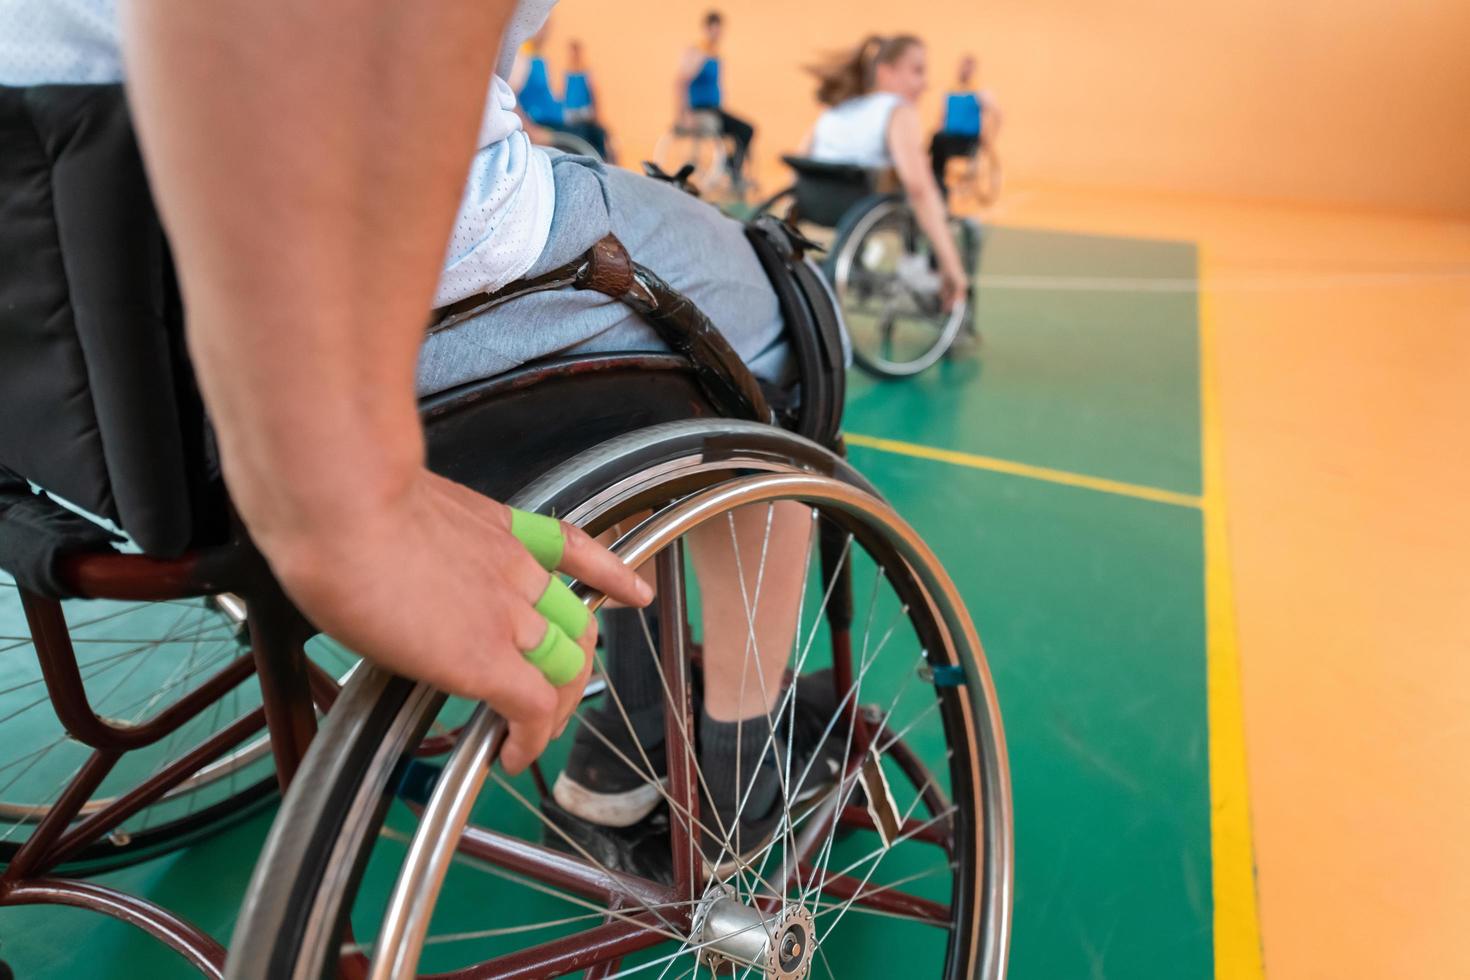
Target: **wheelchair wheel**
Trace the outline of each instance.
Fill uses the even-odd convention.
[[[552,148],[568,154],[589,157],[601,161],[601,156],[589,142],[576,134],[560,130],[547,130],[547,145]]]
[[[594,533],[641,520],[617,545],[625,560],[657,569],[659,626],[645,614],[642,650],[661,684],[666,776],[637,741],[630,764],[657,796],[656,808],[642,824],[603,837],[566,823],[545,787],[590,708],[542,758],[539,771],[511,780],[492,768],[504,731],[494,714],[479,708],[441,768],[414,757],[424,729],[445,707],[442,695],[368,667],[352,679],[311,749],[268,840],[231,946],[230,977],[451,974],[468,976],[689,975],[704,970],[757,975],[1000,977],[1004,973],[1010,912],[1011,815],[1003,731],[987,666],[963,605],[930,551],[845,463],[806,441],[764,425],[724,422],[670,423],[613,440],[553,470],[519,495],[517,505],[560,514]],[[784,786],[764,835],[732,848],[718,810],[701,805],[711,781],[692,739],[709,637],[701,632],[700,560],[686,555],[685,543],[699,535],[729,536],[746,623],[760,620],[767,579],[796,581],[797,634],[772,724],[783,733],[800,730],[792,691],[816,691],[824,709],[806,714],[808,762],[769,737],[758,754],[772,753]],[[785,541],[798,560],[778,574],[771,514],[791,511],[809,530]],[[616,685],[609,685],[600,717],[629,719]],[[767,529],[734,545],[737,516],[743,528]]]
[[[219,596],[158,602],[67,600],[60,608],[92,708],[114,722],[137,723],[177,704],[250,651],[243,607],[233,596]],[[51,704],[18,589],[8,577],[0,579],[0,712],[7,736],[0,750],[0,862],[8,864],[93,752],[67,734]],[[101,839],[84,846],[59,868],[67,874],[87,874],[123,866],[172,850],[231,825],[275,801],[276,783],[267,737],[257,733],[205,764],[160,798],[142,808]],[[184,756],[210,736],[252,713],[261,703],[258,689],[249,675],[160,742],[125,753],[81,809],[75,827]],[[312,653],[317,665],[336,677],[346,677],[357,663],[325,647]]]
[[[933,266],[932,248],[902,196],[888,195],[855,205],[839,225],[826,265],[852,339],[854,358],[860,367],[877,377],[906,377],[922,372],[945,355],[965,321],[968,303],[963,300],[947,313],[939,305],[939,277]]]
[[[950,182],[952,193],[976,206],[985,207],[994,203],[1000,195],[1002,184],[1002,171],[999,159],[993,148],[983,145],[974,156],[961,160],[951,161],[948,171],[956,175]]]

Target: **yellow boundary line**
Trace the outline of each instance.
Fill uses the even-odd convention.
[[[844,437],[849,444],[896,454],[1166,504],[1201,509],[1204,541],[1208,727],[1213,911],[1213,943],[1216,980],[1262,980],[1264,973],[1251,826],[1240,669],[1225,499],[1218,382],[1214,343],[1214,313],[1208,292],[1203,288],[1204,251],[1200,252],[1198,328],[1201,411],[1202,494],[1198,496],[952,450],[851,433]]]
[[[1159,503],[1198,509],[1203,507],[1203,498],[1199,496],[1012,461],[1004,459],[847,432],[844,437],[848,444],[916,458],[948,463],[969,468],[1001,473]]]
[[[1205,287],[1203,249],[1199,252],[1199,341],[1203,482],[1203,529],[1205,562],[1207,681],[1213,907],[1213,938],[1216,980],[1262,980],[1264,973],[1250,814],[1240,667],[1227,522],[1213,304]]]

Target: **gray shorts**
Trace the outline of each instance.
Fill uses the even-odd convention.
[[[722,215],[717,209],[665,183],[590,160],[553,152],[556,205],[548,243],[528,277],[570,262],[611,231],[634,257],[692,300],[706,313],[759,378],[776,382],[788,381],[792,363],[775,294],[739,223]],[[418,389],[420,397],[507,371],[524,363],[555,354],[618,351],[654,351],[666,349],[647,323],[621,303],[594,291],[566,290],[529,295],[427,338],[419,358]]]

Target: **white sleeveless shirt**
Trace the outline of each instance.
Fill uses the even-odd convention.
[[[844,163],[873,168],[887,168],[893,165],[887,142],[889,121],[893,111],[901,102],[901,96],[890,92],[875,92],[855,97],[825,111],[817,120],[813,132],[811,155],[814,159],[834,163]]]
[[[520,45],[540,28],[557,0],[520,0],[505,32],[496,69],[490,83],[478,141],[458,215],[448,245],[435,303],[438,307],[482,290],[493,290],[522,276],[536,262],[549,236],[555,197],[549,156],[529,141],[514,110],[516,99],[506,80]],[[124,79],[117,0],[0,0],[0,85],[119,83]]]

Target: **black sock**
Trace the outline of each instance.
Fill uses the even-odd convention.
[[[650,747],[661,741],[664,735],[663,715],[664,689],[654,652],[650,650],[648,637],[652,637],[656,651],[659,625],[656,611],[627,608],[604,610],[602,621],[604,643],[603,659],[608,685],[617,695],[616,703],[608,694],[598,710],[603,715],[617,721],[618,727],[622,726],[621,713],[617,710],[620,703],[640,744]]]
[[[781,787],[777,757],[780,751],[779,742],[771,740],[771,723],[765,714],[741,721],[720,722],[701,711],[699,730],[699,753],[711,801],[725,821],[731,820],[738,810],[749,819],[760,818],[770,813],[777,800]]]

